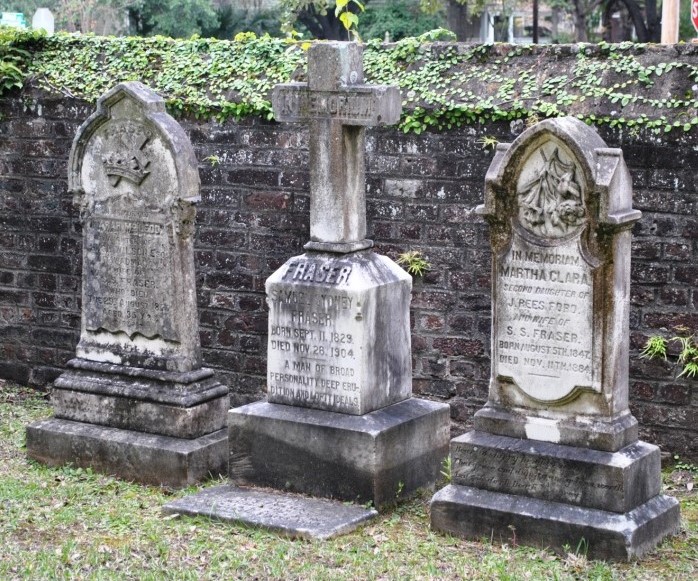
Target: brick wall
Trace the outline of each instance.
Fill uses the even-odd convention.
[[[472,210],[481,202],[485,172],[494,154],[476,141],[487,134],[505,143],[516,137],[507,122],[415,136],[392,129],[369,130],[367,142],[368,229],[380,252],[393,256],[409,248],[423,251],[432,263],[431,271],[414,285],[412,308],[415,395],[450,402],[454,433],[462,432],[486,397],[489,372],[490,294],[490,259],[487,226]],[[222,124],[183,120],[199,158],[203,197],[198,209],[196,251],[201,338],[205,361],[230,387],[233,406],[263,398],[266,345],[265,279],[291,255],[300,253],[308,231],[307,135],[303,128],[253,120]],[[0,377],[37,386],[46,386],[73,355],[80,324],[81,232],[66,186],[67,157],[76,128],[94,109],[83,102],[37,94],[13,94],[0,102]],[[631,300],[631,407],[642,426],[642,436],[685,458],[698,458],[698,380],[676,379],[676,369],[670,363],[641,361],[636,355],[648,335],[683,324],[698,331],[698,171],[698,136],[696,132],[655,136],[604,129],[601,135],[611,147],[622,147],[634,179],[635,207],[644,212],[634,231]]]

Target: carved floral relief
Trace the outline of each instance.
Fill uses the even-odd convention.
[[[546,144],[534,152],[525,163],[517,189],[517,195],[519,202],[519,222],[529,231],[537,236],[559,238],[572,233],[585,223],[585,211],[582,195],[582,187],[578,175],[579,171],[574,161],[553,144]]]

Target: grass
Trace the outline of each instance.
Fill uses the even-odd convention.
[[[666,488],[682,502],[683,533],[665,542],[640,563],[610,564],[589,560],[572,552],[560,557],[548,551],[486,541],[470,542],[429,531],[428,506],[430,492],[401,505],[355,533],[324,542],[285,539],[267,532],[200,519],[174,518],[161,514],[162,504],[196,490],[173,491],[127,483],[83,469],[45,467],[27,459],[23,448],[25,425],[50,414],[50,406],[39,393],[0,381],[0,579],[306,579],[633,579],[694,579],[698,577],[698,494],[690,489],[691,470],[674,471],[665,475]]]

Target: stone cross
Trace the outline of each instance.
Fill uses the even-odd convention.
[[[364,152],[365,146],[365,127],[394,124],[399,120],[401,109],[401,97],[398,87],[363,84],[362,48],[356,43],[333,42],[315,44],[308,51],[308,83],[293,83],[278,85],[274,88],[272,99],[274,114],[277,121],[309,123],[309,161],[311,178],[310,239],[304,248],[312,250],[346,253],[372,247],[373,243],[366,239],[365,176]]]

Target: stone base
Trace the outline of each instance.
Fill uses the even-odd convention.
[[[77,358],[68,362],[67,369],[55,382],[51,398],[56,418],[178,438],[192,439],[224,429],[229,406],[228,388],[216,381],[212,370],[203,368],[185,373],[169,372],[100,363]]]
[[[413,398],[361,416],[258,402],[229,411],[230,477],[234,484],[268,487],[317,496],[365,503],[370,501],[378,508],[388,505],[421,487],[433,484],[438,477],[442,461],[448,453],[450,423],[448,405]]]
[[[195,494],[169,503],[162,508],[166,514],[182,514],[190,516],[201,516],[232,523],[265,528],[292,538],[327,539],[351,532],[364,523],[376,517],[378,513],[374,510],[327,499],[317,499],[275,491],[240,488],[227,485],[207,489]]]
[[[489,405],[474,414],[474,425],[476,430],[514,438],[545,441],[571,446],[613,452],[632,444],[638,440],[638,421],[629,413],[611,420],[599,419],[580,421],[578,416],[572,416],[564,420],[555,421]]]
[[[629,512],[621,514],[508,494],[455,485],[450,485],[436,493],[431,502],[431,525],[434,529],[471,539],[490,539],[497,543],[502,542],[532,545],[559,551],[579,551],[594,559],[627,560],[640,557],[655,547],[662,539],[679,531],[680,524],[679,505],[675,499],[660,494]]]
[[[192,485],[208,478],[225,474],[227,467],[227,430],[223,429],[195,439],[182,439],[52,418],[33,423],[27,427],[26,438],[27,453],[33,459],[52,466],[70,464],[80,467],[89,467],[97,471],[140,483],[180,488]]]
[[[490,491],[521,495],[544,500],[620,513],[625,513],[653,498],[661,492],[661,461],[659,448],[639,440],[615,453],[565,446],[532,440],[523,440],[476,431],[472,431],[451,440],[452,483]]]

